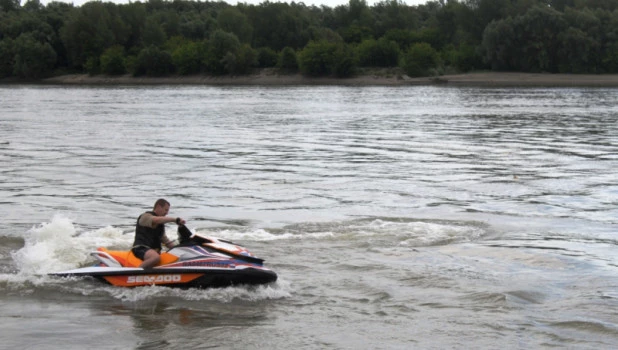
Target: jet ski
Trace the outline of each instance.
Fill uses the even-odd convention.
[[[133,254],[131,250],[123,251],[108,250],[102,247],[90,253],[99,262],[92,266],[54,273],[50,275],[64,277],[74,276],[79,277],[91,277],[115,286],[126,287],[148,286],[152,285],[185,288],[199,288],[224,287],[238,285],[260,285],[277,281],[277,274],[263,265],[264,260],[254,256],[245,248],[231,242],[213,237],[202,236],[194,233],[185,226],[181,224],[178,228],[179,244],[166,252],[161,253],[161,262],[152,269],[144,269],[139,267],[142,261]]]

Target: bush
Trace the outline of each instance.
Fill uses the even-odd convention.
[[[257,52],[251,48],[248,44],[244,44],[237,52],[236,54],[229,52],[224,57],[222,60],[223,63],[227,72],[231,74],[246,74],[250,73],[252,67],[257,66]]]
[[[273,49],[266,47],[262,47],[257,50],[257,58],[258,64],[257,62],[258,67],[263,68],[276,67],[278,60],[278,55]]]
[[[320,42],[311,41],[299,54],[298,59],[300,69],[303,74],[310,76],[318,76],[333,75],[339,77],[348,77],[354,74],[356,66],[356,61],[353,50],[341,42],[318,41]]]
[[[397,43],[385,38],[380,38],[378,41],[371,39],[363,41],[357,48],[358,57],[360,66],[365,67],[390,67],[397,66],[400,51]]]
[[[120,75],[126,73],[126,70],[124,56],[124,50],[122,46],[117,45],[107,49],[101,56],[100,61],[100,67],[101,73],[112,75]]]
[[[303,74],[311,76],[322,76],[331,74],[333,71],[333,65],[335,61],[338,44],[326,41],[318,41],[320,42],[310,41],[299,54],[299,68]]]
[[[135,76],[145,75],[152,76],[164,76],[173,72],[174,68],[171,55],[167,52],[160,49],[154,46],[151,46],[140,51],[140,52],[136,59],[133,74]]]
[[[89,57],[85,60],[87,61],[84,63],[84,68],[87,73],[92,76],[93,75],[97,75],[101,73],[100,65],[100,61],[99,57]]]
[[[202,53],[202,46],[200,43],[192,42],[188,42],[180,45],[172,52],[172,61],[179,74],[184,75],[195,74],[199,73],[201,69]]]
[[[341,78],[345,78],[353,76],[356,72],[357,62],[354,52],[349,46],[345,45],[340,45],[338,49],[335,54],[335,59],[333,67],[333,74],[337,77]]]
[[[482,60],[481,55],[477,51],[476,47],[468,44],[465,44],[460,46],[455,57],[455,66],[461,71],[470,71],[484,66]]]
[[[450,44],[445,47],[441,53],[441,57],[444,65],[454,67],[457,71],[464,72],[470,71],[472,70],[483,67],[482,57],[477,52],[475,47],[469,44],[463,44],[456,48],[451,44]]]
[[[404,56],[402,67],[408,76],[415,77],[425,76],[429,75],[430,69],[435,68],[438,63],[438,53],[428,43],[418,43],[411,46]]]
[[[287,71],[294,71],[298,70],[298,59],[296,53],[294,49],[290,47],[285,47],[280,53],[277,65],[278,68]]]

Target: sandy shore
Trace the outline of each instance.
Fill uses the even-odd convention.
[[[272,71],[262,71],[255,74],[244,76],[225,76],[217,77],[201,75],[187,76],[151,77],[133,77],[129,75],[117,76],[91,76],[83,74],[64,75],[46,79],[40,82],[47,84],[116,85],[191,85],[252,85],[279,86],[302,85],[333,85],[356,86],[394,86],[417,85],[435,85],[439,84],[453,86],[540,86],[555,87],[578,86],[603,87],[618,87],[618,74],[610,75],[545,74],[523,73],[498,73],[494,72],[472,73],[453,75],[445,75],[437,77],[411,78],[400,74],[390,74],[381,72],[377,74],[366,74],[344,79],[328,78],[311,78],[296,74],[289,75],[272,73]]]

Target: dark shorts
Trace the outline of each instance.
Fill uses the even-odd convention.
[[[151,249],[151,248],[144,246],[137,246],[131,249],[134,255],[138,258],[142,260],[144,260],[145,254],[147,251]]]

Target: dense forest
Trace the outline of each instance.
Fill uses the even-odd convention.
[[[350,77],[365,68],[396,67],[412,77],[479,70],[562,73],[618,73],[618,0],[449,0],[429,1],[423,5],[409,6],[399,0],[385,0],[369,7],[365,0],[350,0],[348,4],[332,8],[325,6],[308,6],[301,2],[280,3],[265,1],[258,5],[241,4],[233,5],[223,2],[176,0],[150,0],[125,4],[95,1],[79,6],[58,2],[42,5],[39,0],[28,0],[22,5],[19,0],[0,0],[0,78],[37,79],[59,74],[80,73],[117,75],[126,74],[154,76],[202,74],[215,75],[242,75],[258,68],[273,68],[285,73],[301,73],[310,76]]]

